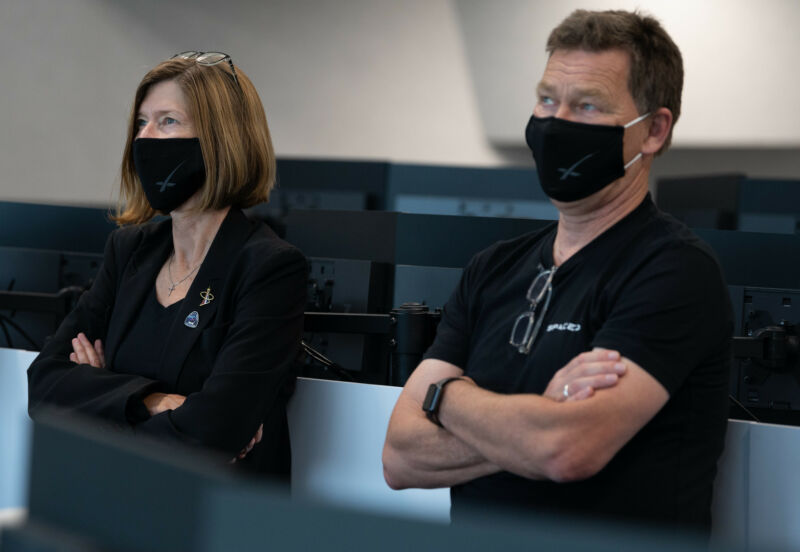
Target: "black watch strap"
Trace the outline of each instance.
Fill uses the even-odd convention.
[[[434,383],[430,384],[424,401],[421,409],[425,412],[427,418],[436,425],[443,427],[439,419],[438,414],[440,408],[445,386],[453,381],[461,379],[463,377],[449,377]]]

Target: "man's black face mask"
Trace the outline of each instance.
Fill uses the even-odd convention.
[[[166,214],[176,209],[190,198],[195,192],[201,188],[205,180],[205,167],[199,140],[198,138],[168,138],[164,139],[140,138],[133,142],[133,155],[135,167],[147,199],[153,209]]]
[[[542,188],[547,195],[553,199],[564,202],[576,201],[590,196],[624,175],[627,168],[641,157],[641,152],[625,165],[623,159],[623,144],[624,130],[646,118],[648,113],[623,126],[599,125],[573,122],[553,117],[541,118],[532,115],[526,129],[526,141],[532,152]]]

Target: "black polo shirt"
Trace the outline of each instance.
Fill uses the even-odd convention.
[[[500,393],[543,393],[555,372],[580,353],[599,347],[613,349],[637,363],[665,387],[670,396],[666,405],[598,474],[584,481],[565,483],[529,480],[504,471],[451,488],[452,516],[456,521],[464,506],[476,501],[551,513],[561,511],[595,516],[637,519],[709,529],[712,484],[724,442],[733,322],[729,296],[718,264],[709,247],[675,219],[659,211],[648,196],[639,207],[558,267],[553,282],[553,295],[531,353],[523,355],[508,343],[515,318],[527,310],[526,291],[541,269],[554,266],[552,252],[556,226],[496,244],[474,256],[445,308],[435,342],[425,355],[457,365],[481,387]]]

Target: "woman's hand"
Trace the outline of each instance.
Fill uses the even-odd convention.
[[[76,337],[72,339],[73,352],[69,356],[70,361],[79,364],[88,364],[96,368],[105,368],[105,359],[102,341],[98,339],[93,346],[84,333],[80,332]]]
[[[261,424],[258,429],[256,433],[245,448],[243,448],[238,455],[230,462],[233,463],[246,457],[246,456],[254,447],[257,444],[262,440],[263,434],[263,424]]]
[[[595,390],[614,386],[624,374],[626,369],[619,352],[605,349],[596,348],[591,351],[583,353],[577,356],[555,374],[549,383],[543,395],[555,401],[580,400],[591,397]]]
[[[144,398],[143,402],[148,411],[151,416],[154,416],[168,410],[172,410],[176,409],[182,405],[187,397],[178,394],[152,393]]]

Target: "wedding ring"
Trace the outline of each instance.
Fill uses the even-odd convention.
[[[569,385],[568,383],[564,385],[564,387],[562,393],[564,399],[568,399],[569,397]]]

